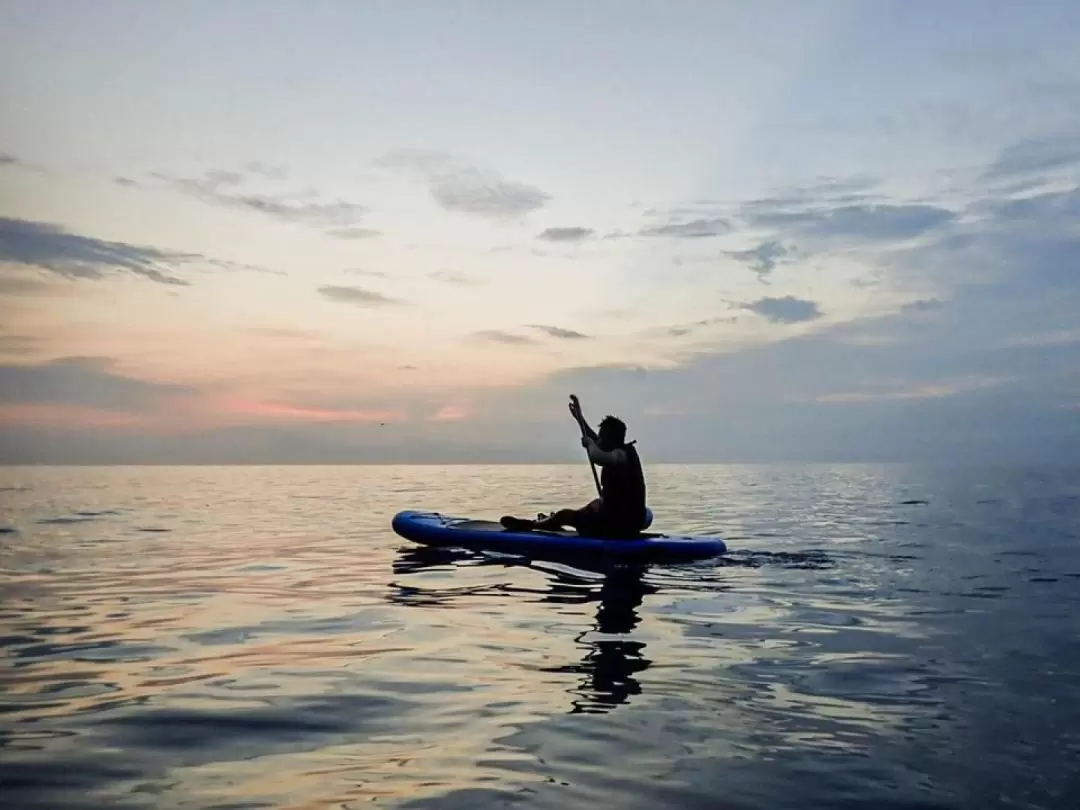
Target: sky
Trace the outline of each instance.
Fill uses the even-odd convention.
[[[5,0],[0,5],[0,463],[437,463],[581,461],[582,451],[565,402],[575,392],[589,419],[620,415],[647,462],[900,461],[1050,462],[1080,458],[1080,34],[1080,4],[1065,2],[624,1],[508,3],[491,0],[131,3],[108,0]]]

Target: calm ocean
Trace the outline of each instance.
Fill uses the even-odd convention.
[[[657,466],[647,468],[656,530],[723,534],[732,550],[724,559],[696,564],[603,569],[420,549],[388,530],[393,512],[411,507],[477,517],[533,513],[590,499],[593,482],[585,466],[0,468],[0,794],[4,808],[609,808],[762,810],[820,808],[1080,808],[1080,470],[841,465]]]

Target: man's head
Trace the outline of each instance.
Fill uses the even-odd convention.
[[[626,426],[621,420],[614,416],[608,415],[600,422],[598,432],[598,443],[603,450],[609,451],[624,444],[626,435]]]

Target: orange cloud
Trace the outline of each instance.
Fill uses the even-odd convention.
[[[468,412],[459,406],[451,405],[446,405],[433,415],[429,417],[427,421],[439,422],[448,421],[458,421],[468,417]]]
[[[359,410],[309,407],[239,398],[176,397],[162,401],[159,409],[145,413],[100,409],[81,405],[58,403],[12,403],[0,405],[0,426],[49,426],[69,429],[124,428],[138,427],[164,433],[229,425],[274,422],[375,422],[404,421],[407,417],[403,412],[386,409]]]
[[[218,413],[249,417],[255,419],[319,422],[330,421],[370,422],[403,421],[406,417],[402,412],[387,409],[377,410],[368,410],[316,408],[281,403],[260,401],[241,398],[225,398],[210,401],[211,410]]]

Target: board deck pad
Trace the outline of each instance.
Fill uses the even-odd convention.
[[[392,521],[392,530],[406,539],[423,545],[526,554],[549,553],[568,554],[583,553],[680,558],[708,558],[724,553],[727,546],[719,536],[668,535],[654,532],[643,532],[625,539],[612,539],[581,536],[574,530],[556,531],[545,530],[511,531],[495,521],[447,516],[439,513],[408,510],[396,513]]]

